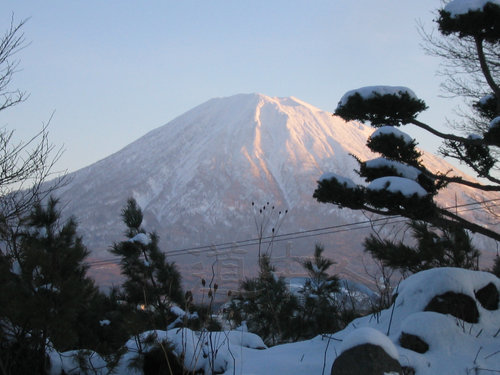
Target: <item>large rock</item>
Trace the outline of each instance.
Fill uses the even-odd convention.
[[[402,374],[402,369],[399,362],[388,354],[380,346],[372,344],[361,344],[345,351],[341,355],[337,357],[333,364],[331,371],[331,375],[383,375],[389,373]]]
[[[422,354],[428,351],[429,347],[429,345],[421,338],[419,336],[403,332],[402,332],[399,339],[399,344],[400,342],[401,347],[417,352]]]
[[[476,291],[475,295],[477,299],[483,307],[488,310],[497,310],[499,301],[499,292],[495,285],[491,282],[484,287]]]
[[[471,297],[465,294],[452,292],[451,291],[434,297],[425,308],[424,311],[432,311],[444,314],[449,314],[470,323],[477,323],[479,319],[479,312],[477,308],[475,300]]]

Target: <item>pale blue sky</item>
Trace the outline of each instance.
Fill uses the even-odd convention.
[[[17,135],[24,138],[35,133],[55,110],[49,130],[52,142],[66,150],[58,165],[58,169],[76,170],[110,155],[146,133],[210,98],[257,92],[272,96],[295,96],[324,110],[333,111],[342,94],[351,89],[374,84],[403,85],[412,88],[431,108],[419,118],[435,125],[443,123],[451,108],[448,101],[439,98],[439,79],[435,75],[439,61],[423,54],[416,26],[418,19],[431,28],[434,11],[441,5],[439,0],[331,0],[241,1],[237,0],[189,1],[90,0],[84,1],[52,0],[3,0],[0,28],[6,30],[12,13],[16,20],[30,18],[24,29],[26,39],[32,43],[18,55],[21,64],[12,86],[31,93],[28,101],[0,114],[0,125],[17,131]],[[438,143],[419,138],[420,146],[434,148]],[[407,132],[418,137],[418,133],[406,128]]]

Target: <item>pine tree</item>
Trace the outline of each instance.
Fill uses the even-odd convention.
[[[319,201],[357,210],[363,210],[386,216],[400,215],[409,219],[426,222],[443,231],[451,230],[456,224],[469,231],[479,233],[498,241],[500,234],[495,230],[465,218],[456,212],[438,206],[434,199],[438,192],[451,183],[470,187],[478,191],[500,191],[500,181],[495,172],[498,167],[498,153],[500,145],[500,78],[497,67],[498,55],[492,56],[484,53],[486,45],[488,51],[497,51],[500,40],[500,7],[497,2],[488,2],[469,11],[456,11],[461,0],[452,0],[440,11],[437,21],[440,31],[444,36],[453,35],[462,41],[471,41],[472,48],[466,61],[469,65],[473,59],[473,74],[480,73],[484,79],[475,82],[481,85],[482,98],[478,96],[470,109],[482,114],[478,118],[483,122],[481,134],[464,136],[443,133],[417,119],[417,115],[427,108],[423,100],[419,99],[410,89],[403,87],[377,86],[367,87],[347,92],[339,102],[335,114],[346,120],[356,120],[370,123],[376,130],[366,144],[372,151],[381,154],[381,158],[360,162],[359,174],[369,185],[356,185],[350,180],[334,174],[326,174],[321,177],[313,196]],[[449,171],[432,172],[423,165],[420,153],[415,147],[417,142],[397,127],[409,125],[414,125],[442,139],[444,143],[442,150],[443,155],[453,157],[470,167],[485,183],[475,181],[452,175]]]
[[[2,339],[1,363],[5,374],[44,374],[49,366],[46,354],[48,349],[63,351],[77,348],[79,344],[78,318],[86,311],[89,301],[93,299],[98,292],[91,279],[86,277],[87,265],[83,262],[89,253],[76,233],[77,224],[73,218],[60,225],[60,213],[57,209],[57,200],[50,198],[46,205],[36,204],[31,213],[22,223],[15,236],[9,243],[9,249],[1,259],[2,279],[0,286],[0,315]]]
[[[159,239],[156,233],[147,233],[142,227],[143,215],[141,209],[132,198],[127,201],[127,205],[122,211],[122,218],[127,227],[126,235],[128,239],[114,245],[111,252],[121,257],[120,263],[122,272],[126,279],[123,285],[124,293],[124,298],[132,309],[133,320],[139,325],[136,329],[134,334],[139,333],[143,330],[154,328],[165,329],[173,317],[170,308],[175,304],[184,306],[184,294],[181,287],[181,276],[175,264],[167,261],[165,255],[159,248]]]
[[[313,259],[305,261],[302,263],[309,276],[300,292],[303,297],[303,301],[301,305],[298,331],[300,334],[301,338],[311,338],[321,333],[334,332],[340,328],[337,302],[334,294],[339,292],[339,281],[337,277],[329,275],[326,271],[335,263],[322,255],[324,248],[321,244],[316,244]]]
[[[262,255],[259,260],[259,274],[257,277],[248,279],[242,282],[239,295],[233,298],[229,307],[227,315],[229,319],[238,324],[246,322],[249,331],[258,334],[264,341],[268,345],[275,345],[286,341],[296,336],[296,315],[298,311],[298,302],[295,296],[290,293],[283,277],[279,277],[275,275],[275,269],[270,262],[270,258],[266,255]]]
[[[446,228],[443,230],[437,230],[426,223],[414,221],[410,225],[413,231],[413,236],[417,242],[416,246],[409,246],[401,242],[396,243],[371,235],[364,241],[364,245],[365,251],[369,252],[373,257],[382,261],[384,265],[394,269],[398,269],[404,273],[414,273],[431,268],[442,267],[457,267],[471,269],[478,269],[478,261],[480,253],[473,245],[470,237],[464,229],[457,225]]]
[[[500,257],[498,254],[495,258],[493,267],[492,268],[491,272],[497,276],[498,277],[500,277]]]

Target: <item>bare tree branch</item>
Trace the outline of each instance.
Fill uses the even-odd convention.
[[[0,129],[0,234],[5,235],[14,222],[18,220],[32,208],[34,204],[45,198],[64,183],[64,173],[57,173],[52,171],[63,152],[62,148],[56,149],[49,141],[48,127],[53,116],[49,120],[38,133],[26,141],[14,141],[14,130]],[[11,91],[9,87],[19,62],[12,57],[27,45],[22,31],[27,19],[15,24],[13,15],[9,27],[0,40],[0,112],[24,101],[27,97],[26,93],[17,89]],[[50,178],[55,178],[52,183],[44,182]]]
[[[13,90],[9,90],[8,86],[9,86],[19,64],[19,60],[12,59],[15,54],[27,46],[25,41],[24,34],[21,30],[27,20],[23,20],[16,24],[14,21],[13,15],[11,18],[10,27],[9,27],[0,41],[0,112],[23,101],[27,98],[27,94],[19,89]]]

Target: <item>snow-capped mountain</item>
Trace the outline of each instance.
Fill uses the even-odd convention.
[[[121,210],[129,197],[134,197],[143,209],[145,229],[160,234],[162,251],[169,251],[257,238],[260,226],[267,230],[264,235],[270,234],[273,226],[278,235],[368,220],[362,213],[318,203],[312,198],[319,177],[325,172],[333,172],[361,182],[353,170],[358,166],[351,153],[363,160],[375,157],[364,144],[374,129],[355,122],[348,123],[294,97],[274,98],[258,94],[241,94],[230,97],[212,99],[194,108],[165,125],[150,132],[118,152],[69,176],[69,184],[60,189],[58,193],[64,205],[64,213],[76,216],[85,242],[96,258],[105,259],[111,257],[107,251],[113,242],[123,239],[124,226],[121,222]],[[346,274],[363,273],[361,244],[367,230],[339,232],[320,237],[312,236],[301,240],[291,237],[276,243],[275,255],[293,277],[297,256],[312,255],[316,240],[325,244],[325,254],[338,262],[336,271]],[[218,278],[223,278],[222,259],[237,265],[238,271],[228,271],[226,278],[247,275],[249,259],[256,259],[257,247],[240,246],[238,251],[190,253],[182,257],[177,257],[181,252],[171,253],[172,258],[191,274],[210,272],[210,265],[217,259]],[[442,196],[444,206],[471,202],[475,197],[471,189],[451,187]],[[426,154],[424,160],[431,168],[446,171],[453,167],[434,156]],[[318,232],[308,232],[295,235],[310,235]]]

